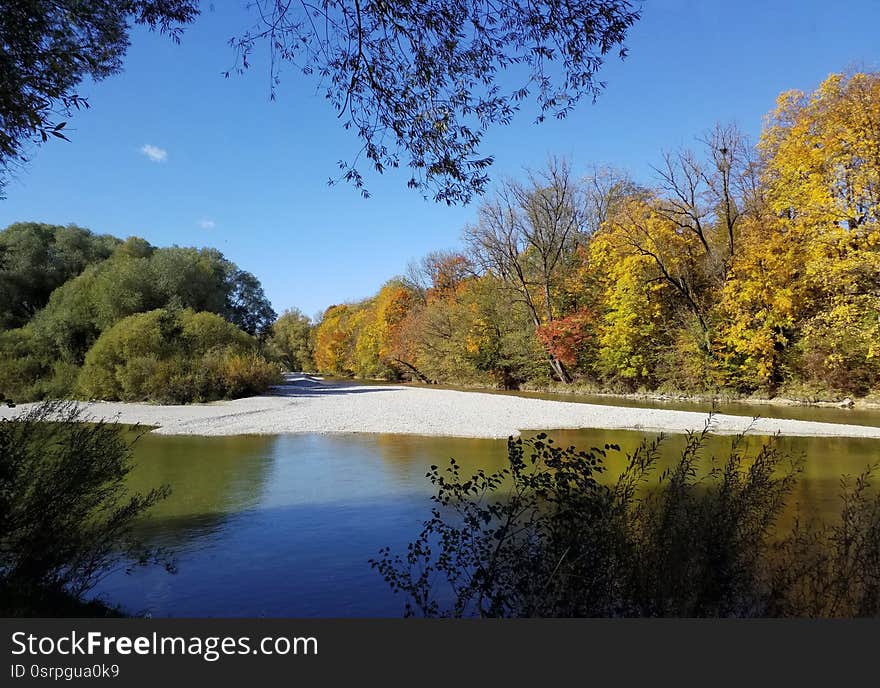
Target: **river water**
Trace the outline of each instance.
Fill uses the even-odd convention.
[[[430,464],[444,464],[453,456],[466,472],[501,468],[507,458],[505,441],[392,435],[287,435],[201,438],[145,435],[135,442],[136,467],[131,477],[132,488],[142,490],[168,483],[174,492],[139,527],[149,542],[174,550],[178,571],[175,575],[156,568],[110,574],[94,592],[131,613],[184,617],[227,616],[283,616],[306,617],[399,616],[404,600],[392,594],[368,561],[385,545],[400,550],[416,536],[430,508],[432,487],[425,476]],[[803,475],[793,499],[802,513],[832,517],[837,510],[841,474],[855,475],[880,459],[880,441],[839,438],[781,438],[781,449],[803,460]],[[724,412],[880,425],[880,412],[780,407],[741,408],[726,406]],[[612,476],[645,434],[625,431],[551,431],[557,442],[586,448],[612,442],[621,445],[622,453],[609,456],[608,465]],[[671,463],[682,445],[683,437],[670,435],[663,445],[664,462]],[[732,438],[712,437],[704,454],[723,456]],[[673,406],[690,410],[707,410],[690,404]],[[758,446],[763,438],[751,437],[748,445]]]

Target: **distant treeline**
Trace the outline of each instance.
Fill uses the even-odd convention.
[[[181,402],[237,396],[263,390],[278,379],[280,367],[263,341],[276,317],[257,279],[213,249],[157,248],[137,236],[124,241],[108,235],[95,235],[84,228],[19,222],[0,232],[0,396],[13,401],[66,397]]]
[[[599,167],[577,177],[565,162],[555,160],[522,181],[508,181],[480,207],[476,224],[465,229],[465,251],[433,253],[365,301],[329,307],[309,337],[300,335],[300,350],[310,348],[316,370],[331,374],[518,387],[576,381],[616,390],[661,389],[812,396],[826,394],[868,395],[880,387],[880,73],[832,74],[814,93],[783,92],[755,147],[734,126],[717,126],[701,138],[699,151],[683,150],[660,157],[656,186],[642,186],[615,169]]]

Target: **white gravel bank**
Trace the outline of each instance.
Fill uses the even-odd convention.
[[[484,438],[503,438],[530,429],[594,428],[678,432],[702,429],[707,414],[673,410],[632,408],[543,400],[503,395],[390,385],[380,386],[351,383],[327,383],[313,379],[291,376],[286,384],[271,395],[207,404],[165,406],[137,403],[96,402],[86,405],[92,417],[157,427],[155,433],[173,435],[225,435],[299,433],[387,433]],[[752,427],[752,434],[770,434],[880,438],[880,427],[872,427],[796,420],[760,419]],[[746,430],[754,422],[749,417],[717,414],[713,428],[716,433],[734,433]],[[21,405],[15,409],[0,407],[0,417],[12,417],[29,405]]]

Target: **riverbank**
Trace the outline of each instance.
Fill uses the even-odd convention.
[[[522,391],[564,395],[588,395],[613,399],[624,399],[634,401],[645,401],[736,404],[789,407],[796,406],[820,408],[828,408],[880,410],[880,397],[847,397],[833,398],[805,397],[790,395],[783,395],[772,397],[746,396],[729,393],[715,394],[692,394],[680,392],[637,392],[627,393],[579,388],[575,385],[554,385],[549,387],[527,388]]]
[[[707,413],[651,408],[638,408],[546,400],[473,392],[394,385],[368,385],[289,375],[284,385],[274,388],[272,394],[207,404],[164,406],[141,403],[93,402],[86,404],[88,414],[94,418],[155,427],[156,434],[213,436],[294,433],[383,433],[474,438],[502,438],[532,429],[612,429],[679,433],[703,428],[707,419]],[[755,434],[779,434],[799,436],[880,438],[880,427],[784,419],[758,418],[718,413],[713,420],[713,431],[722,435],[749,431]],[[0,417],[13,417],[29,404],[13,409],[2,407]]]
[[[691,393],[676,391],[656,391],[622,392],[577,383],[540,385],[527,384],[516,390],[502,390],[496,387],[473,385],[429,385],[417,382],[402,383],[407,386],[491,393],[506,393],[541,394],[565,397],[592,397],[613,400],[637,401],[670,403],[713,404],[733,404],[753,406],[821,408],[839,409],[880,410],[880,397],[873,395],[866,397],[799,396],[794,394],[766,397],[735,394],[731,392],[709,393]],[[375,384],[380,381],[372,380],[363,383]]]

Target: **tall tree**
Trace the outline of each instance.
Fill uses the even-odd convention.
[[[585,212],[583,192],[565,161],[551,160],[546,169],[538,174],[530,174],[527,184],[507,180],[494,199],[480,206],[478,224],[465,230],[465,238],[477,263],[498,276],[519,293],[528,308],[536,329],[560,316],[559,309],[554,307],[565,266],[574,253],[577,239],[584,226]],[[571,382],[571,376],[562,362],[548,351],[550,366],[560,381]]]
[[[880,73],[832,74],[813,94],[791,91],[781,94],[759,145],[766,161],[765,179],[769,203],[774,211],[794,223],[828,231],[840,226],[862,235],[880,225],[880,112]]]
[[[733,125],[717,125],[702,139],[703,155],[687,148],[664,156],[664,165],[655,169],[659,177],[662,202],[657,207],[658,212],[676,224],[682,233],[691,234],[698,239],[708,260],[713,263],[713,271],[722,280],[736,249],[736,237],[743,211],[754,206],[756,198],[758,165],[753,158],[751,145],[744,135]]]
[[[34,223],[15,223],[0,232],[0,328],[20,327],[33,317],[35,313],[46,305],[53,290],[82,272],[87,266],[105,260],[120,242],[114,237],[93,235],[90,231],[71,225],[66,227]]]
[[[312,332],[313,326],[311,320],[295,307],[284,311],[272,326],[270,344],[276,348],[288,370],[295,371],[312,371],[314,367],[312,349]]]

